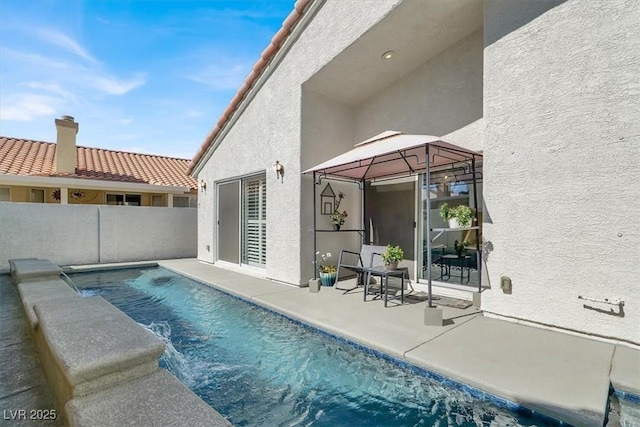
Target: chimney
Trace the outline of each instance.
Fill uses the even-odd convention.
[[[56,162],[55,167],[57,173],[66,173],[75,174],[76,170],[77,155],[76,148],[76,136],[80,127],[74,120],[73,116],[64,115],[59,119],[55,119],[55,123],[57,130]]]

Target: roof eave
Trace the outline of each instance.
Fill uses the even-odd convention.
[[[189,193],[192,189],[185,186],[173,186],[131,182],[123,182],[104,180],[98,180],[82,178],[61,177],[57,177],[33,175],[22,175],[0,174],[0,184],[9,185],[26,185],[55,188],[59,187],[68,188],[76,188],[115,191],[134,191],[177,194]]]

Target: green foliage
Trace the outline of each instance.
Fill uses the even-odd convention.
[[[399,246],[388,245],[386,251],[382,255],[383,261],[387,264],[394,262],[398,262],[402,260],[404,256],[404,253],[401,247]]]
[[[462,227],[467,227],[471,225],[473,214],[471,208],[465,205],[459,205],[454,207],[450,207],[447,203],[443,203],[440,208],[440,214],[442,218],[446,221],[453,218],[457,220],[458,224]]]
[[[345,222],[345,219],[348,215],[346,211],[341,212],[337,210],[335,210],[331,216],[331,220],[332,224],[338,225],[342,226]]]
[[[465,255],[467,250],[468,242],[464,241],[460,243],[456,239],[454,243],[454,248],[459,258]]]

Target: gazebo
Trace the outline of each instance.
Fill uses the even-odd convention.
[[[473,189],[474,206],[478,206],[477,193],[477,180],[476,161],[482,158],[482,154],[445,141],[441,137],[426,135],[411,135],[396,131],[386,131],[355,145],[353,149],[324,162],[303,172],[312,175],[314,184],[313,199],[315,207],[317,196],[316,186],[323,178],[358,183],[362,194],[362,231],[365,227],[364,210],[364,185],[366,181],[390,179],[413,176],[424,173],[426,188],[431,189],[431,172],[448,170],[464,163],[469,163]],[[433,308],[432,281],[432,238],[426,238],[428,297],[428,308]],[[480,227],[472,222],[471,227],[462,228],[468,230],[476,230],[477,265],[479,272],[481,268],[479,234]],[[448,230],[431,228],[431,211],[429,207],[426,211],[426,220],[428,229],[442,234]],[[317,214],[314,208],[314,255],[317,249]],[[474,213],[475,218],[477,222],[477,213]],[[365,234],[361,234],[363,241]]]

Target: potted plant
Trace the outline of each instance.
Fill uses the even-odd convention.
[[[341,226],[345,223],[345,219],[348,215],[346,211],[346,210],[341,212],[337,210],[335,210],[331,216],[331,221],[333,225],[333,229],[336,231],[339,231]]]
[[[318,265],[318,270],[322,286],[334,286],[337,276],[337,267],[329,263],[329,259],[332,257],[331,253],[322,254],[318,251],[316,254],[316,259],[320,258],[320,261],[316,260],[316,262]]]
[[[383,260],[385,264],[385,267],[389,270],[396,270],[398,266],[398,262],[402,260],[404,255],[402,248],[399,246],[388,245],[386,251],[382,255]]]
[[[454,207],[450,207],[447,203],[443,203],[440,208],[440,215],[445,221],[449,221],[450,228],[455,228],[466,227],[470,226],[472,221],[473,215],[471,208],[465,205],[459,205]]]
[[[467,245],[468,247],[468,242],[464,241],[462,242],[458,242],[458,240],[454,240],[454,248],[458,257],[458,258],[462,258],[466,255]]]

